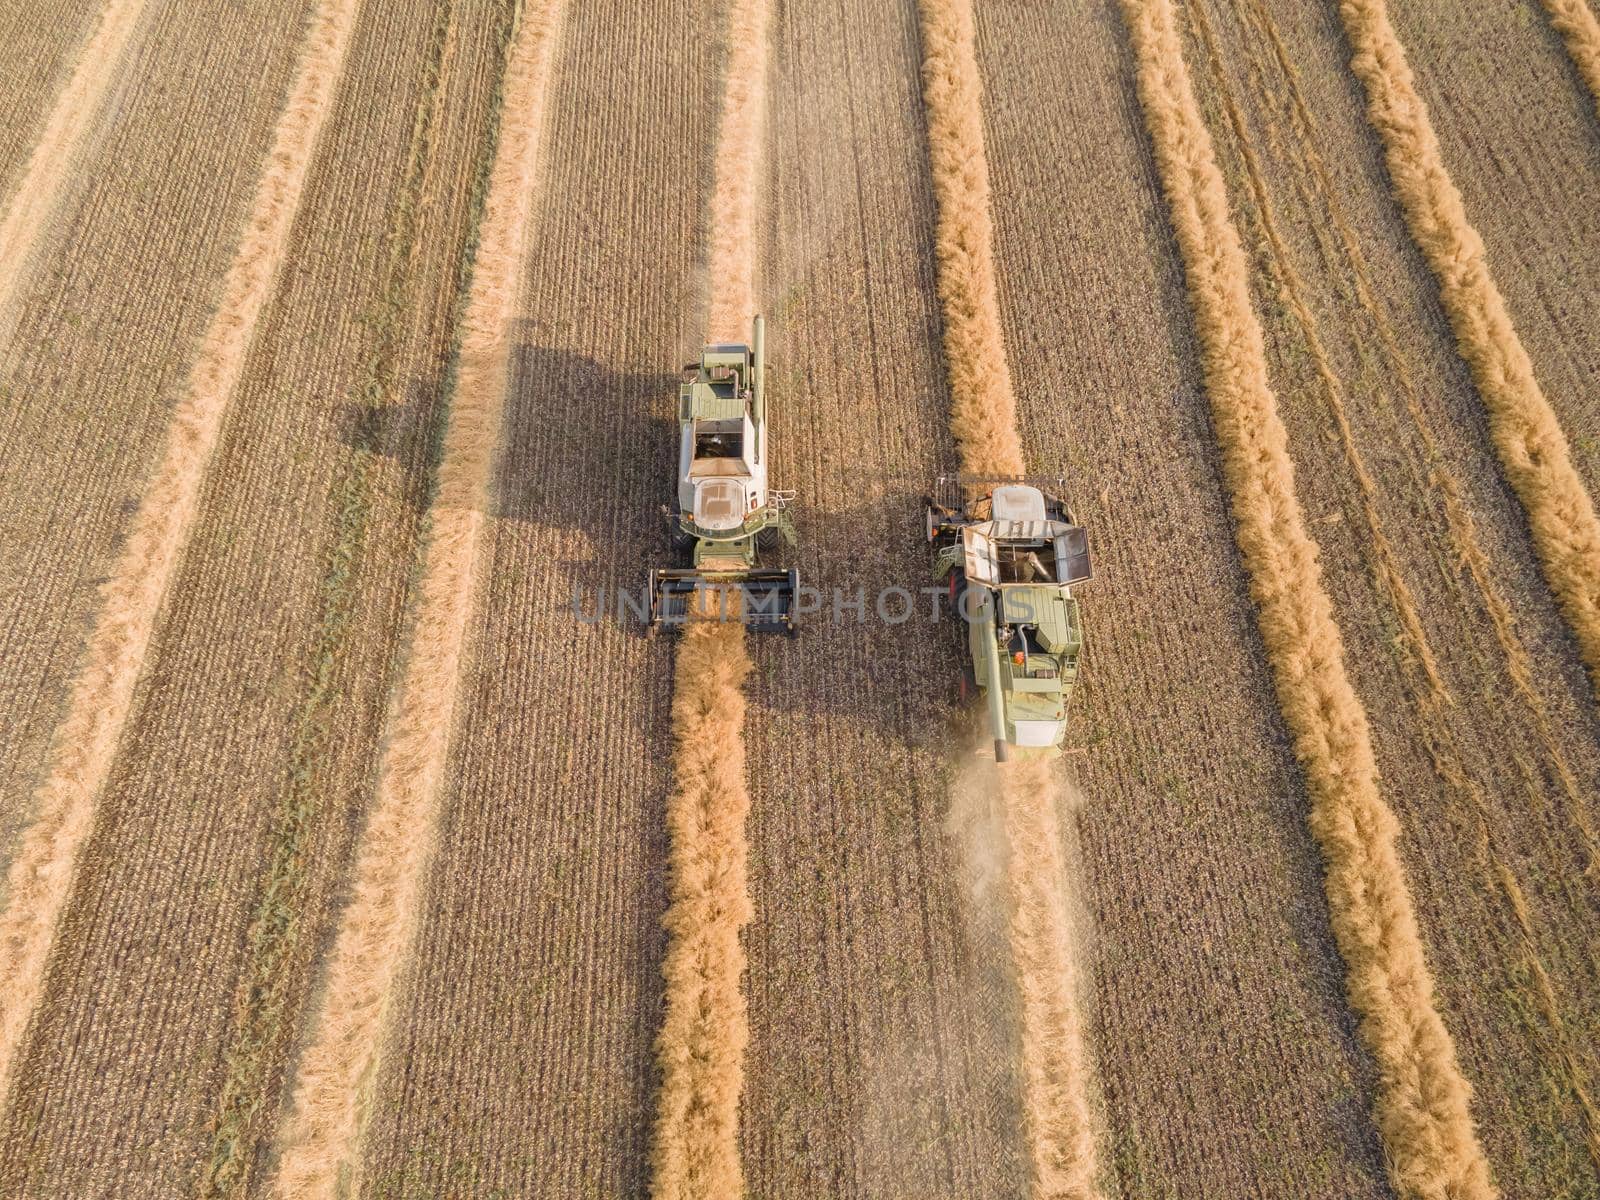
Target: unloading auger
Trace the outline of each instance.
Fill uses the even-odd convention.
[[[996,761],[1007,761],[1012,747],[1037,754],[1052,752],[1064,739],[1067,706],[1075,686],[1084,633],[1073,588],[1093,578],[1086,533],[1074,522],[1061,496],[1062,481],[1016,477],[986,478],[943,476],[926,509],[926,538],[936,546],[935,577],[948,580],[953,608],[965,619],[972,662],[963,678],[984,693],[993,734]]]
[[[680,386],[678,408],[679,446],[676,495],[672,507],[662,506],[670,528],[677,565],[650,571],[650,626],[680,627],[692,616],[742,622],[755,631],[796,633],[797,570],[759,566],[760,553],[771,550],[780,537],[791,546],[797,540],[786,510],[794,493],[768,489],[769,436],[764,389],[764,321],[756,316],[751,344],[708,344]]]

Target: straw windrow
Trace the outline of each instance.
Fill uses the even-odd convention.
[[[747,883],[745,824],[749,803],[745,774],[743,683],[751,668],[743,623],[710,619],[689,622],[678,645],[673,708],[673,780],[666,808],[670,848],[664,1018],[655,1043],[661,1077],[653,1135],[651,1194],[657,1200],[732,1199],[745,1191],[738,1141],[738,1112],[749,1027],[742,978],[746,959],[739,937],[752,912]],[[765,152],[768,0],[733,0],[729,13],[725,82],[709,223],[708,272],[713,289],[706,338],[712,342],[744,342],[754,321],[757,191]]]
[[[398,971],[415,938],[420,896],[431,853],[465,647],[465,637],[476,594],[478,558],[502,435],[502,417],[510,375],[511,333],[543,160],[541,150],[547,92],[563,14],[562,0],[545,0],[525,7],[511,42],[501,93],[498,138],[460,339],[458,375],[447,422],[417,596],[409,656],[395,703],[368,822],[357,854],[351,900],[343,912],[309,1046],[301,1060],[291,1113],[285,1125],[275,1194],[288,1200],[335,1196],[357,1176],[366,1091],[375,1075]]]
[[[101,610],[68,697],[66,715],[54,736],[46,777],[36,793],[34,820],[23,832],[9,875],[5,910],[0,916],[0,959],[7,965],[0,991],[0,1096],[8,1091],[27,1024],[43,990],[46,962],[73,881],[77,860],[93,826],[97,804],[127,721],[162,607],[199,510],[201,490],[261,314],[274,288],[320,133],[331,111],[360,0],[323,0],[315,12],[239,248],[222,283],[221,295],[174,413],[165,451],[132,519],[125,545],[102,595]]]
[[[1247,262],[1229,212],[1224,183],[1186,71],[1171,0],[1122,0],[1136,65],[1138,89],[1182,259],[1240,549],[1278,697],[1311,796],[1310,826],[1323,854],[1326,891],[1335,939],[1345,963],[1347,993],[1359,1019],[1359,1032],[1378,1067],[1377,1121],[1397,1191],[1408,1200],[1485,1200],[1496,1195],[1470,1113],[1470,1091],[1438,1009],[1406,878],[1396,850],[1397,822],[1380,793],[1367,718],[1346,674],[1342,641],[1298,501],[1285,430],[1267,376],[1262,330],[1250,302]]]

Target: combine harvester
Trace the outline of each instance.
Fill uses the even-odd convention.
[[[1072,588],[1093,578],[1086,534],[1073,520],[1060,496],[1062,479],[940,477],[937,497],[928,501],[926,523],[927,540],[936,546],[935,577],[948,580],[952,607],[965,619],[972,661],[963,674],[963,693],[973,686],[985,693],[997,762],[1007,762],[1013,745],[1027,755],[1054,753],[1065,734],[1067,706],[1076,683],[1083,642],[1081,618]]]
[[[780,536],[792,546],[796,535],[785,511],[794,493],[769,490],[767,478],[769,443],[764,391],[764,321],[755,317],[752,345],[722,344],[705,346],[697,363],[686,367],[678,404],[679,445],[677,490],[674,506],[664,508],[679,565],[650,571],[650,628],[682,626],[692,613],[739,621],[755,631],[796,633],[797,570],[758,567],[758,552],[771,549]]]

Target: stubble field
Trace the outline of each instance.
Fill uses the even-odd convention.
[[[1600,1197],[1600,722],[1582,598],[1600,607],[1600,558],[1583,539],[1600,479],[1600,103],[1541,1],[1103,0],[1083,5],[917,0],[896,6],[455,1],[0,4],[0,241],[15,255],[0,293],[0,962],[0,1194],[22,1196]],[[975,461],[960,415],[1006,372],[1026,468],[1064,477],[1095,552],[1085,676],[1043,806],[1045,867],[1017,839],[1020,781],[973,757],[954,629],[875,615],[876,591],[930,581],[920,502],[936,476]],[[666,553],[677,369],[697,353],[732,272],[754,263],[751,305],[767,317],[774,484],[798,491],[796,565],[825,601],[797,640],[744,638],[750,675],[624,620],[575,621],[572,598],[636,588]],[[1550,442],[1510,466],[1464,304],[1396,189],[1397,149],[1367,111],[1375,77],[1351,57],[1377,19],[1403,44],[1431,130],[1572,465],[1565,559],[1542,536]],[[690,786],[684,739],[742,700],[733,782]],[[1027,977],[1043,961],[1084,1052],[1040,1034]],[[1037,958],[1019,896],[1037,885],[1068,937]],[[1263,567],[1296,550],[1302,529],[1321,569],[1285,600]],[[1279,420],[1293,480],[1257,527],[1258,492]],[[1324,594],[1337,645],[1273,615]],[[1346,677],[1361,719],[1295,699]],[[673,691],[697,663],[712,674],[703,711]],[[959,341],[995,299],[1004,342]],[[993,228],[953,228],[982,180]],[[1207,136],[1174,140],[1187,88]],[[982,91],[945,86],[969,55]],[[961,344],[992,348],[980,372],[958,359]],[[747,119],[757,145],[719,145]],[[1060,1133],[1086,1105],[1087,1137]]]

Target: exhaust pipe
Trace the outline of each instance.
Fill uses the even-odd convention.
[[[764,318],[758,314],[754,319],[753,326],[752,355],[754,362],[753,382],[755,391],[759,396],[764,390]]]

